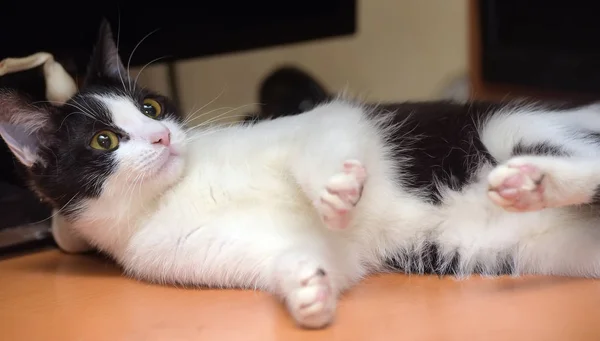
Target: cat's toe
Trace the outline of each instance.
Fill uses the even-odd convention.
[[[288,309],[296,322],[300,327],[313,329],[322,328],[330,324],[334,317],[336,305],[336,298],[331,287],[329,276],[321,269],[319,269],[308,276],[304,276],[298,279],[298,286],[286,295],[286,302]]]
[[[365,167],[359,161],[353,160],[349,160],[344,163],[342,172],[333,175],[329,180],[319,199],[317,206],[326,225],[332,229],[343,229],[348,225],[349,219],[348,214],[360,200],[363,188],[367,175]]]
[[[518,162],[510,162],[506,164],[498,166],[489,174],[488,179],[489,188],[488,191],[488,197],[496,204],[509,211],[514,211],[521,212],[539,210],[545,208],[544,199],[544,188],[543,184],[544,174],[537,166],[530,164]]]

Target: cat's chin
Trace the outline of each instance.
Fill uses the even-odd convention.
[[[178,178],[181,174],[183,170],[184,162],[183,157],[178,153],[172,152],[168,154],[168,155],[162,163],[157,169],[152,176],[155,177],[162,178],[168,181],[171,180],[173,181]]]
[[[161,154],[145,172],[142,178],[145,183],[155,188],[162,188],[171,186],[175,182],[177,181],[183,172],[184,164],[185,161],[183,156],[180,152],[173,150],[164,150]]]

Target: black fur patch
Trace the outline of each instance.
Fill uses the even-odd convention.
[[[481,141],[476,123],[484,121],[502,106],[500,104],[484,103],[477,103],[461,104],[449,102],[427,102],[423,103],[406,103],[395,105],[382,106],[383,110],[395,112],[394,120],[390,123],[401,127],[387,142],[395,149],[394,157],[400,163],[399,168],[403,173],[404,186],[423,196],[431,203],[438,204],[442,202],[440,190],[436,184],[458,191],[471,182],[474,174],[484,163],[496,164],[496,160],[491,156]]]
[[[586,131],[585,134],[584,139],[589,140],[587,141],[592,141],[596,144],[599,144],[600,146],[600,133],[591,131]]]
[[[406,251],[397,254],[387,260],[387,264],[394,270],[410,274],[436,274],[441,276],[448,275],[454,275],[459,269],[459,257],[458,252],[453,253],[445,258],[440,254],[438,245],[434,243],[427,243],[417,250]]]
[[[409,274],[422,274],[444,276],[451,276],[460,274],[460,257],[458,251],[451,252],[444,255],[441,254],[439,246],[435,243],[431,242],[426,242],[422,247],[417,250],[406,251],[397,254],[393,257],[389,258],[386,263],[391,269]],[[479,264],[475,264],[473,273],[477,274],[496,275],[502,275],[514,273],[515,265],[514,260],[509,256],[505,256],[500,259],[495,271],[491,272]]]
[[[109,113],[98,101],[82,100],[72,100],[60,110],[57,110],[50,115],[51,120],[50,127],[40,134],[42,141],[48,141],[46,145],[41,146],[39,157],[42,161],[34,164],[30,171],[30,178],[36,191],[55,206],[61,208],[68,203],[75,203],[82,198],[97,197],[100,193],[103,183],[112,172],[116,164],[112,154],[95,150],[89,147],[89,143],[96,132],[103,129],[112,128],[112,124]],[[70,105],[75,105],[83,109],[76,109]]]
[[[558,146],[552,144],[548,142],[541,142],[534,144],[525,144],[522,142],[518,142],[513,148],[512,155],[515,156],[525,155],[556,156],[568,156],[568,153],[562,148]]]

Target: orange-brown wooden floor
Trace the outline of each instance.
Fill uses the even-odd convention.
[[[559,341],[600,340],[600,281],[580,279],[534,277],[517,279],[507,278],[493,279],[475,278],[463,281],[423,276],[388,275],[369,278],[346,294],[340,301],[336,323],[326,330],[308,331],[297,329],[278,302],[265,293],[248,291],[184,289],[151,285],[123,277],[115,266],[96,257],[65,255],[53,249],[34,254],[0,261],[0,339],[10,341],[50,341],[54,340],[111,341],[241,340],[245,341],[294,340],[444,340]]]

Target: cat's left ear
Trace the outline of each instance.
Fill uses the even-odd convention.
[[[14,92],[0,90],[0,135],[7,144],[11,151],[21,163],[28,167],[32,166],[39,161],[39,151],[40,145],[44,140],[43,131],[48,128],[50,121],[50,109],[43,107],[36,107],[25,98]]]
[[[129,77],[118,53],[118,49],[115,43],[110,25],[110,23],[104,18],[101,23],[97,39],[90,62],[89,62],[84,84],[89,84],[94,82],[103,78],[108,78],[118,80],[120,81]]]

